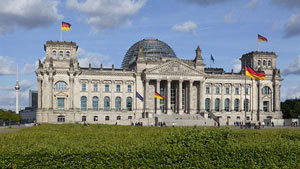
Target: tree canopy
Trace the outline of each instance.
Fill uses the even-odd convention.
[[[300,99],[292,99],[288,100],[284,101],[286,102],[281,102],[281,109],[283,114],[283,118],[298,118],[300,115]]]
[[[19,114],[15,114],[15,112],[8,110],[8,111],[0,109],[0,121],[4,121],[19,122],[21,120],[21,116]]]

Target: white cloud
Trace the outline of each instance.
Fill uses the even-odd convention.
[[[292,74],[296,75],[300,75],[300,54],[297,59],[291,64],[287,67],[288,68],[283,69],[282,74],[284,75],[288,75]]]
[[[21,73],[26,74],[33,74],[36,70],[38,66],[38,62],[37,60],[35,64],[30,64],[26,63],[23,68],[21,72]]]
[[[285,26],[285,37],[288,38],[294,36],[300,35],[300,13],[296,13],[298,14],[293,14],[289,19],[286,25]]]
[[[254,8],[258,6],[259,0],[252,0],[247,4],[247,8]]]
[[[287,99],[291,99],[300,98],[300,86],[287,86],[289,87],[285,87],[281,88],[281,100],[283,101]]]
[[[177,24],[172,27],[172,30],[180,32],[188,33],[193,34],[195,34],[197,26],[197,24],[195,22],[191,21],[187,21],[180,25],[181,24]]]
[[[233,72],[238,73],[241,71],[241,63],[239,59],[235,59],[237,60],[234,60],[234,64],[232,68],[233,70]]]
[[[179,0],[186,3],[188,3],[197,4],[202,6],[206,6],[215,4],[229,2],[234,0]]]
[[[131,17],[135,15],[144,5],[146,1],[147,0],[113,0],[115,1],[109,0],[88,0],[84,1],[72,0],[67,0],[67,1],[66,5],[68,9],[72,9],[78,11],[82,13],[86,16],[86,22],[91,25],[94,32],[98,32],[103,30],[107,28],[111,28],[120,25],[124,23]]]
[[[232,23],[236,21],[233,19],[233,11],[224,16],[224,21],[227,23]]]
[[[16,66],[16,64],[8,57],[0,56],[0,75],[11,75],[17,73],[15,72]]]
[[[298,0],[272,0],[272,4],[273,3],[281,7],[294,8],[299,8],[300,10],[300,1]]]
[[[3,96],[1,97],[0,98],[0,108],[15,110],[15,105],[16,93],[14,89],[14,84],[10,86],[4,86],[0,87],[0,94]],[[19,104],[21,108],[27,107],[29,103],[28,99],[29,97],[29,91],[30,89],[34,89],[36,88],[33,83],[27,80],[22,80],[19,82],[21,89],[20,87],[19,96]]]
[[[81,67],[88,67],[90,62],[91,64],[91,66],[94,67],[100,67],[100,64],[103,64],[104,61],[108,61],[110,58],[111,57],[107,56],[97,53],[88,52],[81,48],[79,48],[77,52],[78,60],[79,63]]]
[[[62,16],[57,13],[57,6],[58,2],[49,0],[0,0],[0,35],[5,33],[9,31],[12,31],[18,27],[22,27],[27,29],[31,29],[39,27],[45,27],[50,25],[56,22]]]

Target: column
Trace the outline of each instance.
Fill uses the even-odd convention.
[[[179,80],[179,84],[178,93],[179,94],[178,98],[179,96],[178,100],[179,104],[178,102],[179,107],[178,110],[180,115],[184,114],[183,113],[182,104],[182,85],[183,81],[181,80]]]
[[[160,99],[157,99],[156,97],[156,114],[161,114],[160,105]],[[160,80],[156,80],[156,92],[160,94],[161,94],[160,91]]]
[[[51,71],[50,73],[49,80],[50,84],[49,88],[50,92],[49,90],[50,96],[49,95],[50,103],[49,109],[53,109],[53,76]]]
[[[211,91],[210,89],[211,94],[211,98],[210,107],[211,112],[214,112],[215,110],[215,103],[214,105],[215,102],[214,97],[214,93],[215,89],[214,91],[215,86],[216,85],[212,83],[211,86]]]
[[[171,105],[171,80],[167,80],[167,114],[170,115],[172,114]]]
[[[41,109],[42,107],[42,78],[40,77],[36,78],[38,79],[38,109]]]
[[[224,95],[226,91],[224,90],[227,90],[223,88],[225,87],[223,83],[221,85],[221,96],[220,107],[220,111],[223,112],[224,110]]]
[[[193,88],[192,90],[193,86],[193,81],[190,81],[189,84],[189,114],[194,114],[193,99]]]
[[[258,100],[257,104],[258,102],[257,107],[257,121],[261,120],[260,119],[261,104],[259,103],[261,103],[260,99],[261,101],[260,96],[261,88],[260,87],[261,85],[259,80],[257,86],[258,91],[257,89],[258,97],[257,102]]]
[[[230,97],[231,103],[233,101],[234,103],[234,100],[233,95],[235,91],[234,90],[234,86],[235,85],[231,84],[231,99]],[[231,110],[234,110],[234,104],[230,104],[229,106],[231,107],[229,107],[231,112]],[[225,106],[225,104],[223,105]],[[223,108],[225,109],[225,107]],[[241,103],[241,100],[240,101]],[[225,103],[225,102],[224,101],[224,103]],[[239,108],[240,110],[240,107]]]
[[[244,103],[245,99],[244,101],[245,95],[243,95],[243,85],[239,85],[241,86],[240,89],[240,110],[241,112],[245,111],[244,107]]]
[[[123,80],[122,82],[121,93],[122,91],[121,104],[121,109],[122,111],[126,111],[126,99],[127,99],[125,91],[126,93],[127,89],[126,91],[127,87],[126,89],[127,86],[126,81]]]
[[[111,106],[110,104],[111,107],[110,107],[112,111],[115,111],[115,96],[114,92],[116,87],[115,86],[115,81],[113,80],[112,79],[110,87],[111,95],[110,102]]]
[[[280,111],[280,84],[276,84],[275,91],[275,112],[278,111]]]
[[[200,103],[200,112],[205,112],[205,85],[204,81],[200,81],[200,98],[201,96]]]
[[[146,92],[149,92],[149,81],[151,80],[147,79],[146,78],[145,83],[144,98],[144,108],[145,118],[146,116],[146,112],[148,112],[149,111],[147,101],[148,103],[148,93]]]
[[[70,93],[70,97],[68,98],[69,100],[69,110],[72,109],[73,109],[73,99],[74,101],[73,96],[73,90],[74,92],[73,87],[74,78],[72,73],[70,73],[69,81],[70,85],[69,89]]]

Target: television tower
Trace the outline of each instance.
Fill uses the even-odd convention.
[[[19,114],[19,91],[20,87],[18,79],[18,65],[17,67],[17,71],[16,84],[15,88],[16,92],[16,114]]]

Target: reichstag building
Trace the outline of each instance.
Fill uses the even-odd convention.
[[[216,121],[223,125],[232,125],[236,122],[248,121],[255,122],[270,118],[282,118],[282,113],[280,109],[280,94],[281,80],[280,71],[276,66],[277,55],[273,52],[264,52],[256,51],[247,53],[241,56],[241,69],[240,73],[225,72],[223,68],[206,68],[204,62],[199,45],[195,51],[195,55],[188,59],[180,59],[168,44],[157,39],[143,39],[130,47],[124,57],[121,68],[112,67],[108,68],[102,66],[96,67],[80,67],[77,57],[77,51],[78,47],[75,42],[47,41],[44,47],[46,57],[39,65],[36,71],[38,83],[38,102],[37,123],[88,123],[111,124],[129,125],[133,123],[140,122],[146,125],[154,125],[164,121],[168,126],[174,123],[177,125],[213,125]],[[255,70],[265,71],[266,80],[255,80],[245,77],[245,62]],[[156,92],[165,98],[159,99],[154,97]]]

